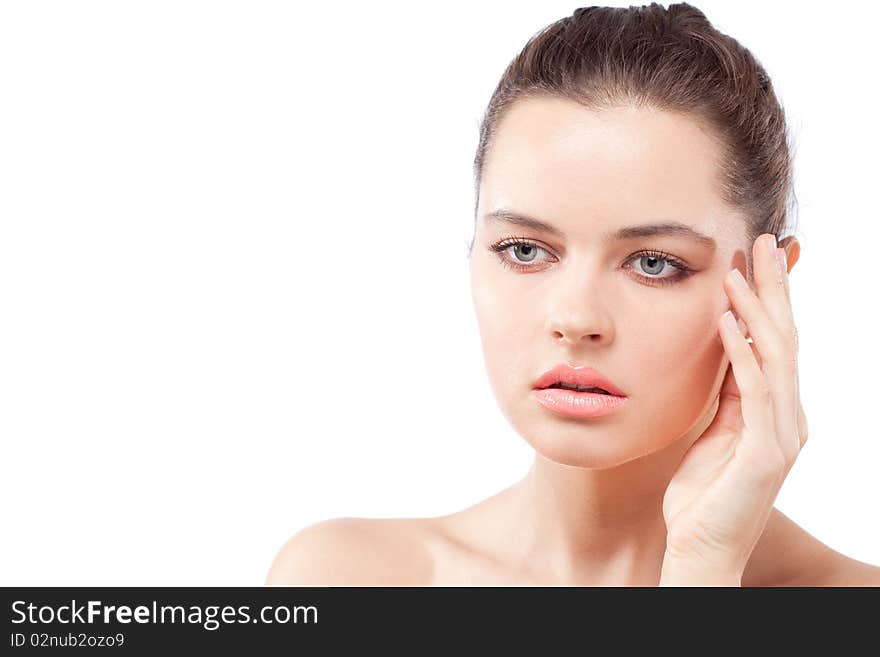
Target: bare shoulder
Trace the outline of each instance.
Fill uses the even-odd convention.
[[[880,567],[856,560],[833,549],[808,532],[783,513],[774,508],[761,538],[756,546],[742,579],[742,586],[781,586],[804,587],[861,586],[880,586]]]
[[[824,575],[822,586],[845,587],[880,587],[880,566],[873,565],[847,556],[832,550],[827,556],[822,571]]]
[[[433,563],[424,541],[425,524],[419,518],[365,518],[345,517],[326,520],[308,526],[298,532],[283,545],[274,560],[267,577],[266,584],[309,586],[408,586],[427,585],[431,578]]]

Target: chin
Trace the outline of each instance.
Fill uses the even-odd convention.
[[[508,418],[514,428],[538,454],[549,460],[562,465],[588,469],[609,469],[661,450],[670,445],[675,439],[659,440],[648,431],[642,436],[617,418],[605,418],[593,420],[572,420],[539,415],[526,418]]]
[[[562,465],[586,469],[598,470],[614,468],[635,460],[662,449],[662,446],[656,449],[621,449],[607,448],[597,449],[595,445],[583,443],[576,445],[560,443],[556,444],[550,444],[527,441],[540,455],[549,460]]]

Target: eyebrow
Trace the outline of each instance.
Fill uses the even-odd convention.
[[[623,240],[661,235],[682,236],[714,249],[717,242],[711,237],[686,224],[676,221],[661,222],[624,227],[605,235],[602,240],[607,243]],[[517,212],[504,208],[485,213],[485,218],[544,232],[560,237],[565,236],[561,230],[550,224]]]

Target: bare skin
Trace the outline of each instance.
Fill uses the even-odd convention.
[[[596,113],[564,100],[543,98],[518,101],[502,118],[484,164],[470,266],[472,294],[489,381],[505,419],[535,450],[534,464],[522,481],[464,510],[441,517],[383,519],[339,518],[302,529],[280,552],[268,576],[269,584],[332,585],[518,585],[657,586],[668,537],[662,507],[664,496],[682,459],[715,418],[721,386],[730,362],[718,334],[718,317],[731,306],[722,282],[732,267],[745,272],[750,245],[742,212],[723,203],[718,178],[719,145],[710,132],[689,117],[632,106]],[[740,578],[743,586],[879,585],[880,568],[849,559],[816,539],[774,508]],[[536,402],[531,393],[535,377],[561,362],[590,365],[609,377],[628,396],[626,407],[609,416],[587,420],[564,419]],[[683,234],[641,235],[605,240],[623,228],[674,220],[711,237],[708,245]],[[555,229],[513,224],[486,216],[501,209],[536,218]],[[789,272],[798,260],[800,246],[793,237],[783,240]],[[519,258],[511,239],[527,245],[528,262]],[[686,265],[691,274],[683,277],[663,253]],[[645,261],[664,265],[660,273],[642,268]]]
[[[431,518],[338,518],[314,524],[297,533],[279,552],[267,577],[267,585],[326,586],[657,586],[660,576],[660,563],[645,563],[642,573],[608,579],[586,572],[576,576],[563,576],[541,565],[509,558],[509,541],[505,540],[501,518],[506,517],[502,508],[514,493],[512,487],[467,509],[450,515]],[[880,586],[880,568],[842,555],[815,538],[775,508],[743,574],[741,585],[745,587],[775,587]]]

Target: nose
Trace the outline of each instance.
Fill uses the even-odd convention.
[[[588,344],[596,346],[610,342],[613,338],[613,329],[611,320],[603,305],[603,296],[599,282],[592,275],[592,282],[586,281],[585,277],[572,281],[563,288],[557,288],[548,307],[546,329],[554,341],[572,346]]]

